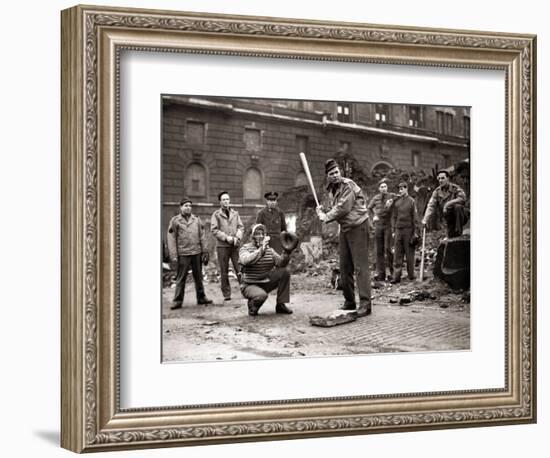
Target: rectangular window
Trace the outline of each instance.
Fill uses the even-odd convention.
[[[450,156],[448,154],[444,154],[442,155],[443,161],[442,160],[444,169],[445,168],[450,167]]]
[[[453,114],[449,113],[445,113],[445,115],[444,134],[448,135],[452,135],[453,131],[453,122],[454,118]]]
[[[192,144],[197,145],[201,145],[205,143],[205,123],[196,121],[187,121],[186,126],[186,142]]]
[[[412,166],[415,167],[420,167],[420,156],[421,156],[419,151],[412,151]]]
[[[409,117],[408,123],[409,127],[422,127],[422,116],[421,107],[419,106],[409,106],[408,109],[408,119]]]
[[[441,111],[436,111],[437,127],[437,132],[440,133],[444,133],[444,113]]]
[[[348,103],[338,102],[337,105],[337,120],[340,122],[350,123],[352,121],[351,114],[351,105]]]
[[[377,124],[382,124],[388,122],[389,122],[389,105],[383,104],[376,104],[375,109],[375,120]]]
[[[259,151],[261,148],[261,132],[259,129],[245,128],[244,136],[244,140],[245,146],[247,151]]]
[[[309,152],[308,149],[308,138],[307,136],[297,135],[296,138],[295,142],[296,146],[296,150],[298,153],[302,152],[306,154]]]
[[[463,133],[465,138],[470,138],[470,117],[468,116],[464,116],[464,126]]]

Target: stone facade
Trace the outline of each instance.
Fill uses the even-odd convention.
[[[421,170],[431,174],[432,168],[444,168],[469,157],[469,108],[304,101],[264,100],[209,97],[164,96],[163,101],[162,134],[162,174],[163,228],[178,209],[179,198],[187,194],[194,202],[194,210],[207,224],[213,211],[218,207],[217,194],[222,190],[230,192],[232,204],[241,214],[244,220],[251,220],[262,206],[264,191],[273,190],[281,193],[307,183],[297,154],[302,151],[306,153],[315,185],[320,195],[324,184],[324,161],[340,152],[351,154],[366,174],[390,168],[412,172]]]

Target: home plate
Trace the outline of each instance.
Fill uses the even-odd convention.
[[[326,327],[331,327],[355,321],[357,319],[357,315],[356,311],[352,310],[338,310],[326,315],[322,316],[310,316],[309,320],[311,325],[315,326]]]

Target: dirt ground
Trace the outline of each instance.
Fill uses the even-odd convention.
[[[309,321],[310,316],[328,314],[339,308],[343,302],[342,292],[330,286],[330,273],[309,272],[292,275],[290,308],[295,312],[291,315],[275,315],[275,292],[272,293],[256,317],[248,317],[246,300],[241,296],[236,279],[231,279],[233,300],[224,303],[217,280],[205,284],[207,296],[215,302],[211,306],[196,305],[193,281],[188,281],[183,309],[170,310],[173,287],[168,285],[163,291],[162,319],[163,362],[188,361],[236,360],[284,357],[312,357],[332,355],[349,355],[386,352],[468,350],[470,345],[470,319],[469,292],[454,292],[438,280],[431,278],[423,282],[406,280],[398,285],[382,282],[373,282],[373,314],[350,323],[328,328],[312,326]],[[413,298],[410,303],[398,304],[402,298]]]

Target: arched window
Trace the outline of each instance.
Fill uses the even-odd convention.
[[[244,184],[243,195],[245,201],[253,201],[262,199],[262,176],[260,171],[256,168],[252,167],[247,170],[244,177]]]
[[[206,179],[206,170],[204,166],[198,163],[191,163],[187,168],[185,174],[184,186],[185,188],[185,194],[190,197],[202,197],[206,198],[206,192],[207,188]]]
[[[380,161],[373,166],[371,170],[371,174],[374,176],[379,177],[383,177],[387,175],[391,170],[394,167],[389,163],[384,161]]]
[[[294,186],[296,187],[301,186],[308,185],[308,181],[305,172],[301,171],[299,172],[298,172],[295,178],[295,181]]]

